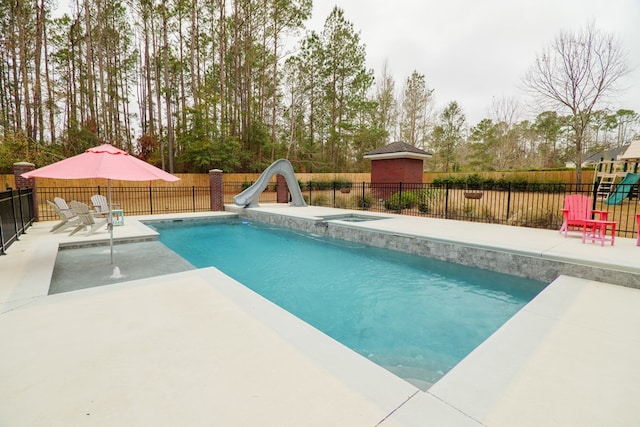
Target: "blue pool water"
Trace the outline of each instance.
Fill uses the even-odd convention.
[[[347,346],[396,374],[426,389],[448,371],[543,289],[545,283],[406,254],[261,224],[238,221],[222,223],[168,223],[152,224],[160,233],[160,241],[198,268],[213,266]]]

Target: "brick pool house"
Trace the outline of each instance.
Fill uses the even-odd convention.
[[[363,158],[371,160],[371,187],[376,196],[382,199],[386,199],[392,194],[399,191],[406,185],[422,183],[424,164],[424,160],[432,157],[431,154],[405,142],[400,141],[396,141],[385,146],[371,151],[365,154]]]

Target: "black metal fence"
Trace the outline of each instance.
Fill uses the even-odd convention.
[[[173,186],[171,187],[111,187],[111,202],[121,208],[128,215],[139,215],[173,213],[202,212],[210,210],[210,187],[198,187],[194,186],[186,187]],[[39,220],[43,221],[58,219],[55,213],[47,204],[46,200],[52,200],[56,197],[60,197],[67,201],[76,200],[91,205],[90,199],[92,195],[99,194],[107,196],[108,189],[105,185],[95,187],[38,187],[37,193],[39,212]]]
[[[616,197],[599,194],[593,184],[510,183],[502,181],[488,184],[484,183],[471,186],[447,183],[393,183],[309,182],[300,184],[306,202],[311,205],[440,218],[550,229],[559,229],[563,221],[562,210],[564,197],[571,194],[584,194],[593,198],[593,209],[609,211],[609,219],[618,222],[617,234],[622,237],[633,237],[637,231],[635,216],[640,210],[636,185],[620,186],[611,193],[621,200],[616,204],[606,204]],[[172,187],[112,187],[112,201],[120,206],[127,215],[138,215],[168,213],[201,212],[211,210],[210,187]],[[88,203],[93,194],[107,194],[107,187],[70,187],[62,188],[40,187],[37,192],[40,221],[58,219],[45,202],[56,197]],[[233,198],[252,183],[225,183],[223,187],[224,203],[233,203]],[[259,203],[277,203],[276,184],[271,184],[259,197]]]
[[[19,240],[19,236],[25,233],[27,229],[33,222],[35,217],[33,199],[33,189],[19,189],[0,192],[0,255],[4,255],[7,249],[14,241]]]
[[[479,184],[469,188],[460,185],[419,183],[311,183],[300,184],[306,202],[311,205],[382,212],[398,213],[408,215],[491,223],[549,229],[559,229],[563,221],[562,210],[565,196],[572,194],[584,194],[593,198],[593,209],[609,211],[609,219],[618,222],[617,235],[623,237],[633,237],[637,231],[635,214],[640,213],[640,205],[638,200],[637,185],[613,189],[613,194],[621,197],[598,196],[594,184],[580,184],[519,183],[501,182],[488,185]],[[265,192],[260,198],[260,202],[275,202],[275,187],[268,197]],[[609,204],[614,199],[620,199],[618,204]]]

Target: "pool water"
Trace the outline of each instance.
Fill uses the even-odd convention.
[[[150,224],[160,232],[160,241],[198,268],[213,266],[335,339],[397,375],[426,390],[511,317],[544,288],[545,283],[426,258],[246,221],[209,223]]]

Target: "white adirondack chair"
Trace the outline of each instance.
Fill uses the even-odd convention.
[[[85,236],[89,236],[102,227],[108,225],[108,218],[95,218],[86,204],[72,200],[70,203],[71,210],[77,215],[80,220],[79,224],[76,227],[69,235],[73,235],[79,231],[87,228],[89,229]]]

